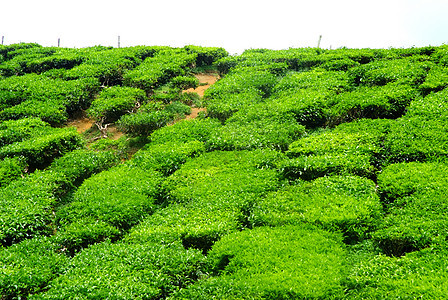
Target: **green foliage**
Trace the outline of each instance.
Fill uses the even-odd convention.
[[[209,119],[204,119],[182,120],[176,123],[171,126],[163,127],[154,131],[150,137],[152,144],[163,144],[171,142],[186,142],[195,141],[206,142],[210,137],[217,129],[221,127],[221,123],[217,120],[208,118]]]
[[[377,168],[380,168],[385,159],[382,143],[388,131],[392,121],[379,119],[375,120],[365,119],[340,125],[334,129],[316,133],[297,140],[290,145],[287,154],[291,159],[281,162],[280,166],[284,176],[291,179],[298,178],[308,180],[327,175],[344,174],[353,174],[373,178]]]
[[[199,80],[196,78],[192,76],[179,76],[172,78],[170,81],[170,85],[171,85],[175,88],[181,90],[185,90],[191,88],[197,88],[199,85]]]
[[[376,61],[350,69],[348,72],[352,82],[357,85],[369,85],[367,86],[384,85],[391,82],[405,83],[412,85],[419,85],[424,81],[428,71],[433,65],[433,64],[423,59],[419,62],[419,56],[414,57],[388,60],[380,60]]]
[[[187,105],[179,101],[175,101],[171,103],[167,105],[166,104],[165,111],[168,112],[170,114],[174,115],[176,119],[179,118],[184,118],[186,114],[187,115],[191,114],[191,108]]]
[[[204,258],[197,250],[185,250],[179,242],[167,245],[144,243],[146,244],[129,244],[119,243],[113,244],[107,241],[100,244],[94,245],[76,255],[71,261],[65,270],[64,274],[52,281],[50,289],[42,294],[35,295],[32,299],[135,299],[158,299],[165,298],[173,292],[197,279]]]
[[[92,104],[88,110],[88,114],[96,120],[102,120],[105,122],[113,122],[118,120],[123,115],[136,109],[146,98],[145,92],[139,89],[128,87],[115,86],[102,90],[98,97],[92,103]]]
[[[382,255],[377,256],[367,261],[361,263],[351,271],[347,281],[347,298],[352,299],[374,299],[385,298],[396,299],[400,298],[407,299],[441,299],[445,298],[448,291],[445,283],[448,279],[446,253],[446,244],[441,246],[433,247],[416,252],[411,253],[399,258],[389,257]]]
[[[17,119],[29,117],[38,117],[45,121],[54,124],[61,124],[68,119],[68,114],[82,108],[84,108],[90,104],[94,94],[98,89],[98,81],[92,78],[87,78],[76,80],[66,81],[59,79],[52,79],[42,75],[29,74],[22,76],[14,76],[0,81],[0,95],[4,96],[0,101],[0,119],[4,120],[11,119]]]
[[[263,227],[239,232],[225,236],[214,245],[208,256],[211,267],[219,276],[206,278],[182,291],[172,298],[176,299],[306,299],[335,299],[342,298],[344,293],[342,283],[344,276],[345,252],[340,236],[316,229],[297,226],[275,227],[277,228]]]
[[[340,94],[334,99],[335,105],[331,107],[331,124],[339,124],[344,122],[348,122],[352,120],[366,118],[397,118],[403,115],[407,107],[417,95],[417,90],[408,85],[392,83],[382,86],[363,86],[358,88],[353,91]]]
[[[0,158],[13,157],[17,157],[19,156],[24,157],[25,161],[31,166],[36,167],[41,167],[46,165],[51,162],[54,158],[61,156],[66,153],[79,148],[83,146],[83,142],[80,135],[76,131],[74,128],[65,128],[59,129],[50,127],[45,135],[37,136],[21,141],[9,144],[0,148]]]
[[[106,237],[112,238],[133,226],[148,214],[153,212],[161,181],[161,175],[155,171],[145,171],[139,168],[125,165],[121,165],[88,178],[74,193],[72,202],[60,208],[56,213],[58,222],[62,228],[61,235],[55,238],[72,253],[83,246],[101,241]],[[81,228],[84,223],[85,229]],[[70,246],[76,248],[68,248]]]
[[[24,175],[27,165],[21,157],[16,157],[12,158],[5,158],[1,161],[0,162],[0,188],[19,178]]]
[[[61,157],[53,161],[49,168],[52,171],[62,174],[71,187],[78,186],[86,179],[95,174],[108,169],[119,162],[118,156],[113,151],[94,151],[83,149],[79,149],[68,153]]]
[[[205,147],[203,142],[193,140],[185,143],[173,141],[162,144],[157,144],[149,143],[135,154],[130,162],[131,165],[140,167],[140,168],[149,170],[152,169],[162,172],[166,176],[179,169],[182,164],[185,163],[188,158],[198,156],[205,152]]]
[[[194,201],[187,203],[175,203],[157,211],[152,215],[148,217],[139,224],[131,229],[129,234],[125,238],[126,241],[134,243],[143,243],[148,242],[155,243],[170,244],[174,242],[181,241],[183,245],[186,249],[193,248],[202,251],[204,254],[208,252],[216,241],[227,234],[238,231],[241,227],[240,220],[243,217],[239,207],[221,206],[216,203],[208,203],[204,201]],[[240,202],[248,199],[239,199]]]
[[[58,182],[64,179],[57,173],[36,171],[22,179],[15,180],[8,185],[0,189],[0,243],[3,245],[10,245],[24,240],[42,235],[50,235],[53,229],[53,216],[52,211],[57,201],[55,193],[59,187]]]
[[[0,296],[4,299],[19,299],[26,298],[30,295],[44,291],[50,281],[60,275],[70,260],[65,255],[58,253],[55,245],[47,238],[35,238],[30,240],[26,240],[20,243],[7,248],[0,248]]]
[[[446,200],[447,188],[447,165],[439,163],[418,163],[414,162],[391,165],[384,170],[378,178],[379,187],[389,213],[384,219],[379,230],[374,233],[373,237],[378,241],[380,246],[387,254],[399,256],[404,253],[424,248],[444,240],[447,238],[448,221],[444,212],[447,208]]]
[[[190,45],[188,45],[183,48],[184,49],[189,53],[197,54],[196,65],[198,67],[207,66],[211,65],[216,61],[220,59],[228,56],[228,53],[225,49],[217,47],[205,47]]]
[[[424,82],[419,86],[420,90],[425,94],[429,94],[431,92],[436,92],[448,87],[448,68],[446,67],[436,66],[431,69],[428,73]]]
[[[123,132],[129,134],[133,136],[142,135],[148,136],[155,130],[164,126],[174,118],[173,114],[168,111],[164,110],[155,110],[157,111],[143,112],[139,112],[131,114],[123,115],[117,123],[118,128]]]
[[[319,178],[311,182],[304,182],[300,181],[294,185],[288,186],[275,192],[271,193],[254,205],[251,221],[256,225],[279,226],[289,224],[311,223],[332,231],[341,231],[345,236],[347,242],[351,242],[355,239],[367,237],[370,230],[374,228],[380,217],[382,208],[376,190],[374,182],[368,179],[352,176],[331,176]]]
[[[155,88],[168,82],[170,78],[183,75],[185,74],[185,69],[192,65],[196,60],[197,54],[189,54],[183,51],[169,50],[159,52],[153,57],[148,57],[136,68],[127,72],[124,76],[124,82],[126,85],[142,89],[148,93]]]

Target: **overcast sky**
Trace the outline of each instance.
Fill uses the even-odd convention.
[[[295,0],[272,0],[268,1],[236,0],[160,0],[156,1],[130,0],[4,0],[0,6],[0,36],[4,36],[4,45],[20,42],[36,42],[44,46],[56,46],[60,37],[62,47],[83,47],[96,45],[117,46],[119,35],[122,47],[137,45],[166,45],[177,47],[187,45],[216,46],[223,47],[232,54],[241,53],[244,49],[255,48],[286,49],[292,47],[316,47],[322,34],[321,47],[334,49],[339,47],[360,48],[378,48],[423,46],[448,44],[448,0]]]

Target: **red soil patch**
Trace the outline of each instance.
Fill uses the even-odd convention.
[[[207,89],[219,79],[219,75],[206,73],[204,74],[198,74],[194,77],[198,78],[199,82],[201,85],[195,89],[191,88],[184,91],[185,92],[193,92],[197,93],[200,97],[204,97],[204,91]]]
[[[87,118],[88,117],[83,116],[76,119],[70,120],[67,124],[68,126],[72,126],[76,128],[78,132],[79,133],[83,133],[91,128],[95,124],[95,120]]]

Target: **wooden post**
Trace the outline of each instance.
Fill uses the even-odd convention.
[[[319,38],[317,48],[320,48],[321,38],[322,40],[322,35],[320,35]]]
[[[2,46],[4,43],[4,36],[2,36]]]
[[[58,47],[60,47],[60,38],[58,38]]]
[[[120,36],[118,36],[118,48],[120,48]]]

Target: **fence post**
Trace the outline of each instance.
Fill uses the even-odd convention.
[[[321,38],[322,40],[322,35],[320,35],[319,38],[317,48],[320,48]]]
[[[120,48],[120,36],[118,36],[118,48]]]
[[[60,47],[60,38],[58,38],[58,47]]]
[[[2,36],[2,45],[4,45],[4,36]]]

